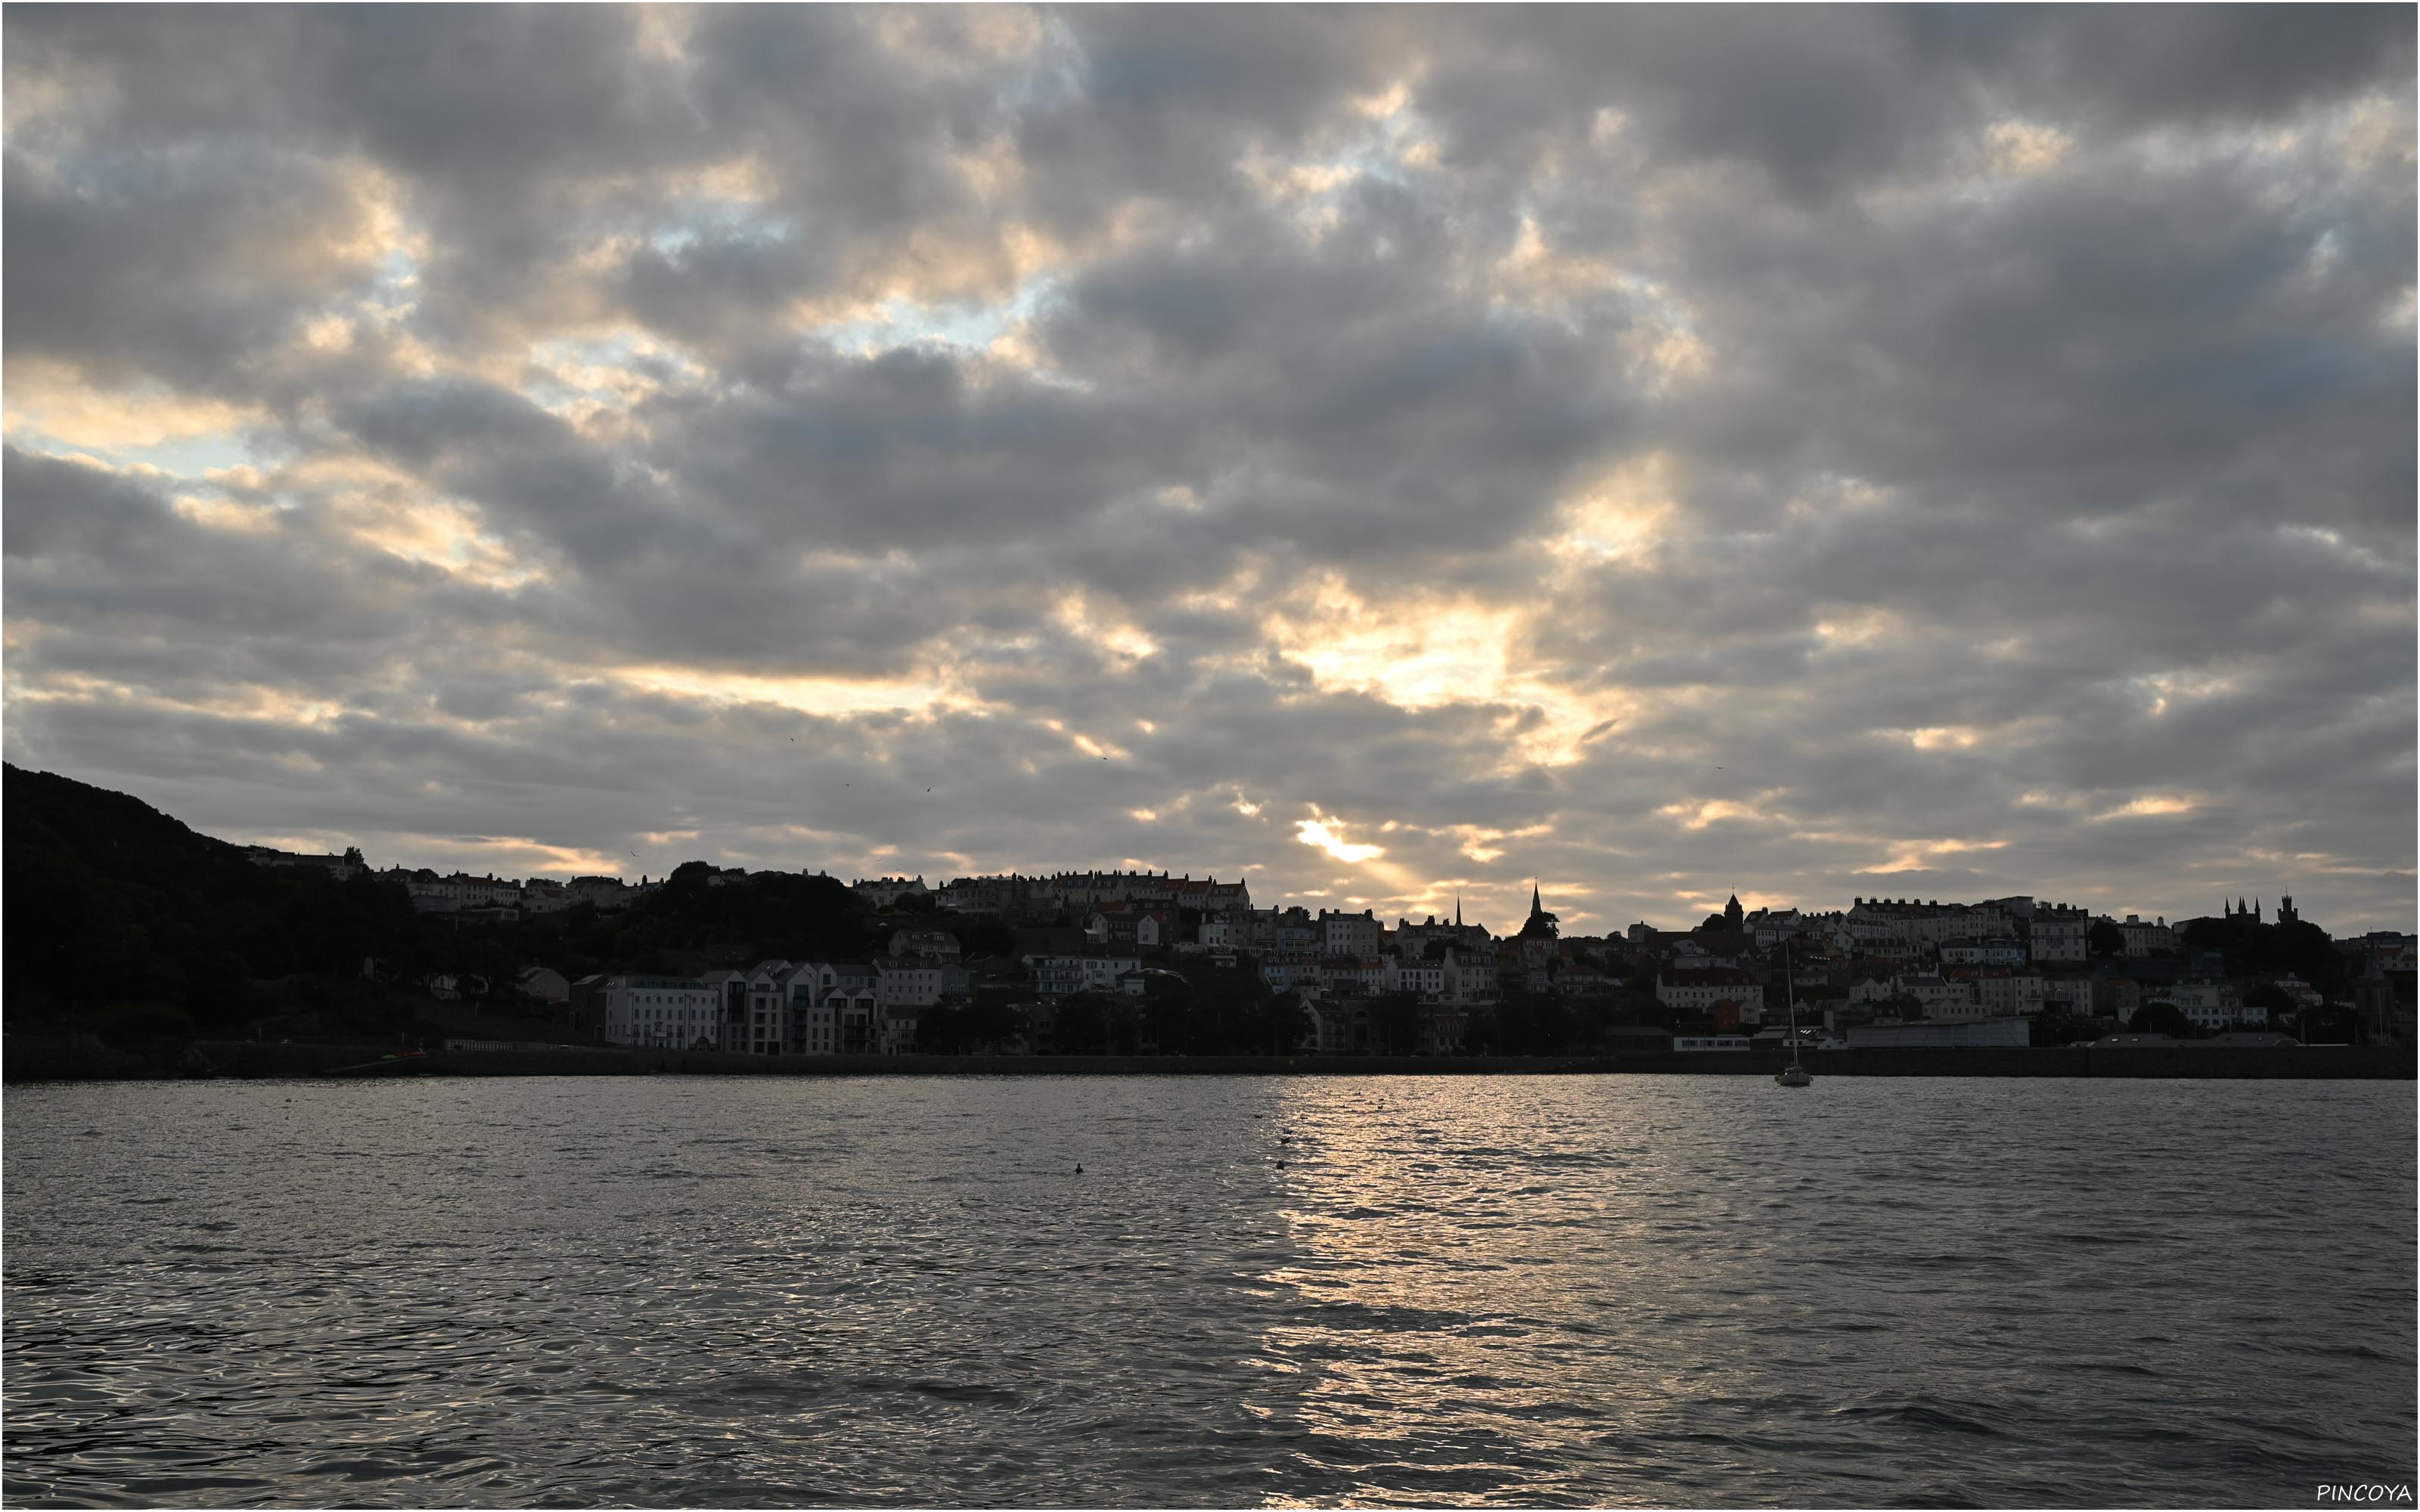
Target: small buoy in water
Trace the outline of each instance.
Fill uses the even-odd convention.
[[[1075,1174],[1083,1174],[1084,1169],[1080,1163],[1075,1166]]]

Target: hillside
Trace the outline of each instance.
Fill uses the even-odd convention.
[[[9,764],[0,776],[5,828],[6,1021],[9,1028],[149,1026],[226,1031],[276,1009],[261,983],[300,977],[334,980],[357,976],[363,956],[409,946],[417,923],[400,887],[365,877],[343,883],[313,869],[265,869],[249,864],[240,847],[201,834],[129,795]]]
[[[369,875],[341,881],[314,867],[256,867],[238,846],[199,833],[131,795],[11,765],[5,767],[6,1025],[11,1031],[99,1031],[132,1040],[250,1033],[384,1036],[474,1011],[436,1006],[416,985],[435,973],[475,973],[495,984],[494,1011],[541,1013],[535,1005],[514,1001],[510,984],[522,965],[546,964],[571,976],[620,968],[681,974],[767,958],[867,959],[902,922],[935,928],[934,918],[881,918],[834,879],[781,874],[714,887],[702,862],[680,867],[664,888],[620,914],[584,909],[468,928],[447,916],[416,914],[398,881]],[[970,949],[1006,949],[1005,932],[979,923],[959,928]]]

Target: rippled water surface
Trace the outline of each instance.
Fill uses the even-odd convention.
[[[2414,1119],[2411,1084],[1831,1079],[1803,1094],[1752,1077],[563,1079],[15,1087],[6,1094],[6,1493],[11,1504],[2310,1504],[2316,1483],[2414,1479]]]

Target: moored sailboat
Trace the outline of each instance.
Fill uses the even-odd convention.
[[[1789,1018],[1789,1035],[1791,1049],[1791,1064],[1776,1074],[1776,1085],[1788,1088],[1806,1088],[1811,1086],[1812,1076],[1800,1061],[1800,1038],[1794,1016],[1794,982],[1789,962],[1788,946],[1786,940],[1783,945],[1785,991]]]

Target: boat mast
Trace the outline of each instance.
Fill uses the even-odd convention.
[[[1786,938],[1783,943],[1784,954],[1785,993],[1788,1011],[1792,1067],[1799,1065],[1799,1041],[1794,1014],[1794,980],[1791,970],[1788,942]]]

